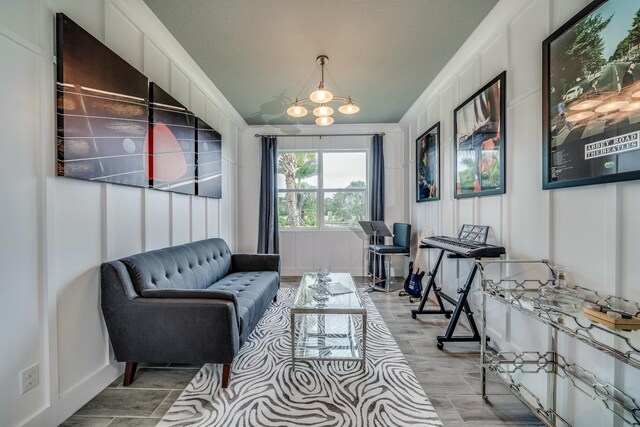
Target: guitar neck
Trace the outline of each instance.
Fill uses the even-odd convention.
[[[414,271],[417,272],[419,268],[419,262],[422,248],[421,248],[419,244],[417,250],[416,255],[414,261]]]

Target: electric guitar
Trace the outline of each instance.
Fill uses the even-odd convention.
[[[421,249],[419,244],[414,261],[409,263],[409,273],[404,283],[404,295],[409,295],[411,298],[416,297],[420,297],[422,292],[422,280],[426,272],[419,269],[418,262],[420,258]],[[424,227],[421,231],[418,241],[420,241],[428,237],[428,228]],[[417,265],[414,272],[414,265]]]

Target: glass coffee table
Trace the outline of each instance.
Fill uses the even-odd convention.
[[[291,325],[292,365],[295,370],[296,361],[305,360],[315,360],[326,361],[337,360],[361,362],[362,369],[366,370],[366,338],[367,314],[350,274],[346,273],[332,273],[328,275],[329,282],[325,284],[326,292],[320,287],[317,273],[305,273],[301,280],[291,312]]]

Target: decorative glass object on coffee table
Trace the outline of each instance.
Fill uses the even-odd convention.
[[[327,360],[360,361],[363,370],[366,369],[366,336],[367,314],[350,274],[344,273],[330,273],[325,270],[318,273],[307,273],[302,277],[291,312],[291,323],[292,367],[296,368],[296,361],[305,360]]]

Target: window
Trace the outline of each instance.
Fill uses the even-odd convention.
[[[367,202],[367,151],[280,151],[278,155],[278,197],[279,225],[281,229],[302,228],[341,228],[357,226],[359,220],[368,219]]]

